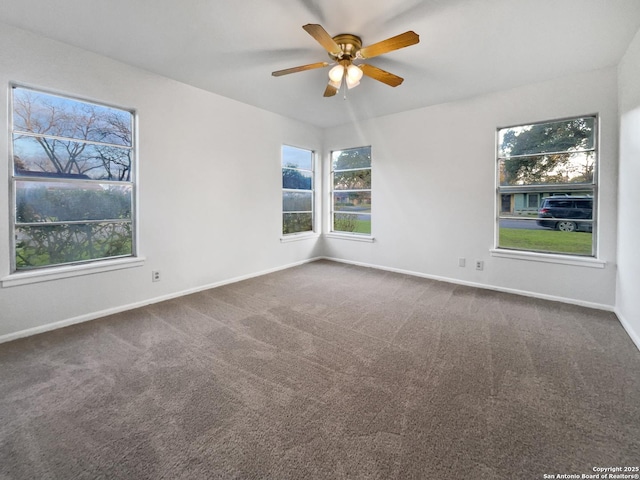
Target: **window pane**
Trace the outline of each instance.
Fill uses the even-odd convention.
[[[43,176],[61,178],[67,178],[122,181],[131,181],[131,156],[132,152],[129,148],[98,145],[40,137],[28,137],[14,134],[14,166],[16,176]]]
[[[595,148],[596,126],[595,117],[584,117],[522,126],[498,130],[499,219],[498,247],[511,249],[550,253],[594,256],[594,229],[593,209],[596,180],[595,175],[597,156]]]
[[[313,158],[313,152],[311,151],[284,145],[282,148],[282,167],[297,168],[299,169],[312,170]]]
[[[118,109],[34,91],[27,89],[16,87],[13,90],[13,124],[15,130],[43,134],[50,136],[63,137],[128,146],[132,146],[132,113]]]
[[[312,209],[313,201],[311,192],[308,193],[304,192],[283,192],[283,212],[302,211],[306,211],[310,212]]]
[[[514,212],[504,212],[508,215],[515,214],[518,218],[501,218],[499,225],[499,247],[505,248],[553,253],[584,255],[592,255],[593,240],[592,236],[593,226],[593,197],[586,195],[571,195],[567,194],[549,195],[541,199],[539,209],[535,212],[527,212],[524,206],[524,193],[514,193],[511,204],[515,206]],[[529,199],[534,195],[529,194]]]
[[[283,234],[295,233],[309,231],[313,231],[312,217],[312,213],[283,213]]]
[[[341,212],[334,214],[333,232],[334,231],[367,234],[371,234],[371,218],[370,214],[354,214]]]
[[[332,152],[332,162],[333,170],[339,170],[371,167],[371,147],[363,147]]]
[[[344,212],[354,212],[371,213],[371,192],[334,192],[334,210]]]
[[[128,185],[85,184],[56,182],[40,182],[16,181],[16,222],[22,223],[70,221],[99,220],[130,219],[132,207],[132,187]]]
[[[359,170],[334,173],[334,189],[339,190],[370,189],[371,189],[371,172],[370,168],[365,170]]]
[[[16,269],[26,269],[132,255],[135,249],[133,242],[133,170],[134,162],[133,135],[134,118],[131,112],[120,109],[14,86],[12,90],[12,124],[13,158],[12,190],[15,195],[14,227]]]
[[[585,117],[562,121],[508,128],[499,130],[499,157],[505,157],[519,155],[533,155],[547,153],[594,149],[594,135],[595,117]]]
[[[592,255],[592,233],[585,231],[575,231],[557,230],[542,228],[535,229],[515,228],[513,226],[501,227],[499,231],[499,247],[503,248],[551,253],[582,255],[588,256]],[[576,220],[570,222],[566,222],[570,229],[576,228],[570,225]],[[531,228],[536,228],[532,224]]]
[[[576,183],[593,183],[594,177],[595,157],[592,151],[572,154],[568,153],[551,155],[522,157],[503,159],[499,160],[500,186],[521,185],[563,184]]]
[[[132,231],[130,222],[124,223],[105,223],[83,224],[49,225],[21,227],[16,227],[16,269],[24,269],[91,260],[110,257],[132,255]]]
[[[291,189],[312,190],[312,172],[287,168],[282,169],[283,184],[283,188]]]
[[[313,179],[314,155],[312,151],[283,145],[281,158],[282,168],[282,204],[283,216],[282,231],[283,235],[308,231],[313,231]]]

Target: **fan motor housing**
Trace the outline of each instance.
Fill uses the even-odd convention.
[[[329,54],[330,57],[335,60],[340,59],[348,59],[350,60],[356,57],[357,52],[362,48],[362,43],[361,38],[355,35],[351,34],[340,34],[333,37],[333,39],[340,47],[342,51],[342,55],[337,55]]]

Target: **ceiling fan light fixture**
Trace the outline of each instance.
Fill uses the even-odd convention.
[[[331,81],[339,84],[341,81],[345,72],[345,68],[343,65],[339,64],[337,65],[336,65],[332,68],[331,69],[328,74]]]
[[[349,90],[359,85],[361,81],[357,80],[353,80],[348,74],[345,78],[346,82],[345,82]]]
[[[347,67],[347,81],[348,83],[350,79],[353,82],[359,83],[363,75],[363,72],[357,65],[351,64]]]
[[[346,74],[345,78],[348,89],[354,88],[359,84],[361,79],[363,75],[363,71],[357,66],[351,63],[346,69]]]
[[[348,89],[358,86],[363,75],[364,75],[392,87],[396,87],[403,83],[403,78],[366,63],[354,66],[353,61],[372,58],[419,43],[419,35],[412,31],[408,31],[362,48],[362,41],[359,36],[347,33],[341,34],[331,37],[320,24],[308,24],[303,26],[304,30],[316,40],[328,53],[332,63],[332,67],[328,74],[330,80],[325,89],[324,97],[334,97],[344,82]],[[272,72],[272,76],[277,77],[290,74],[330,66],[329,62],[324,61],[276,71]]]

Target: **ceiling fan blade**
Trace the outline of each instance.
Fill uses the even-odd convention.
[[[330,64],[327,62],[316,62],[318,63],[309,64],[291,68],[276,71],[272,72],[272,76],[281,76],[293,73],[314,69],[325,67]]]
[[[330,53],[334,55],[338,55],[343,52],[340,47],[326,31],[321,25],[317,24],[308,24],[301,27],[308,33]]]
[[[362,70],[363,74],[369,77],[379,81],[393,87],[399,86],[404,80],[403,78],[381,69],[367,64],[362,64],[357,66]]]
[[[338,93],[338,89],[329,83],[326,88],[323,96],[325,97],[329,97],[334,96]]]
[[[359,56],[364,59],[373,57],[384,54],[391,51],[407,47],[419,43],[419,35],[412,31],[407,31],[405,33],[395,36],[374,44],[361,48],[359,52]]]

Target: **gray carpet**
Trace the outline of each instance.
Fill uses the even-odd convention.
[[[588,474],[594,466],[640,465],[640,354],[611,313],[324,261],[310,264],[6,344],[0,345],[0,479],[170,479],[231,478],[300,479],[369,478],[392,479],[540,479],[545,474]]]

